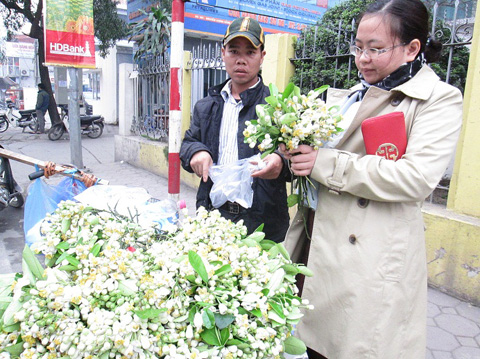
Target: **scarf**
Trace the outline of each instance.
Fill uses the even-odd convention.
[[[415,76],[418,72],[423,66],[425,62],[424,58],[423,53],[414,60],[414,61],[406,63],[402,65],[396,70],[382,80],[374,84],[370,84],[365,81],[362,74],[359,73],[360,80],[363,88],[352,93],[347,101],[345,110],[350,106],[347,103],[351,103],[362,100],[369,87],[374,86],[389,91],[394,88],[406,82]]]

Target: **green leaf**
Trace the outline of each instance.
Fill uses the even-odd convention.
[[[254,247],[258,245],[258,243],[254,240],[247,237],[247,238],[242,239],[242,242],[248,247]]]
[[[10,333],[15,332],[20,330],[20,322],[9,325],[6,325],[1,329],[5,332]]]
[[[235,339],[231,339],[226,342],[226,345],[229,346],[234,345],[239,346],[237,345],[245,344],[244,342],[238,339],[234,338]]]
[[[195,306],[193,306],[190,310],[188,315],[188,319],[191,324],[195,323],[194,322],[194,319],[195,315],[198,311],[198,308]]]
[[[290,256],[284,245],[282,243],[278,243],[277,246],[279,250],[280,254],[282,254],[282,255],[285,259],[290,260]]]
[[[289,112],[291,113],[286,113],[279,118],[280,123],[283,124],[289,124],[293,122],[298,120],[298,118],[295,113]]]
[[[275,313],[281,318],[284,319],[285,317],[282,306],[275,302],[271,300],[269,300],[268,303],[272,308]]]
[[[208,283],[208,274],[207,272],[204,264],[201,257],[196,253],[195,252],[190,250],[188,254],[189,261],[196,273],[200,276],[203,281],[203,282]]]
[[[4,350],[10,354],[10,356],[14,357],[18,357],[23,351],[24,350],[23,345],[25,343],[21,342],[11,346],[5,347]]]
[[[260,318],[262,317],[262,313],[260,309],[254,309],[250,311],[255,317]]]
[[[293,336],[289,336],[284,342],[284,350],[287,354],[296,355],[301,355],[305,353],[307,349],[304,343],[299,339]]]
[[[38,260],[33,252],[28,245],[25,245],[22,256],[23,260],[31,274],[37,279],[43,279],[44,277],[43,272],[44,274],[44,269]]]
[[[220,331],[220,341],[222,346],[224,346],[228,340],[228,339],[230,335],[230,330],[229,328],[225,328]]]
[[[20,301],[20,300],[17,299],[12,301],[6,309],[3,315],[3,322],[5,326],[9,326],[15,324],[14,315],[16,313],[21,310],[21,309],[23,305]]]
[[[304,266],[298,266],[299,273],[300,273],[308,277],[312,277],[313,275],[313,271],[312,271],[308,268]]]
[[[70,228],[71,223],[71,219],[69,218],[63,218],[61,226],[62,226],[61,232],[63,233],[61,234],[65,234]]]
[[[65,266],[60,266],[59,268],[60,270],[69,272],[78,270],[78,267],[77,266],[69,265],[63,265]]]
[[[269,256],[269,258],[273,258],[277,256],[280,252],[279,248],[276,244],[275,246],[271,247],[269,251],[268,250]]]
[[[286,264],[281,267],[285,270],[285,272],[288,274],[295,275],[299,273],[299,271],[298,267],[292,264]]]
[[[277,96],[279,92],[277,86],[275,84],[271,83],[269,85],[270,94],[273,96]]]
[[[80,262],[77,258],[72,255],[70,255],[66,257],[67,261],[73,266],[77,268],[80,263]]]
[[[297,194],[292,194],[287,197],[287,201],[288,207],[292,207],[299,203],[299,195]]]
[[[55,265],[58,265],[59,264],[64,260],[70,255],[68,252],[63,252],[57,259],[55,263]]]
[[[153,308],[149,308],[149,309],[133,311],[140,319],[151,319],[156,318],[163,312],[167,311],[167,309],[165,308],[159,309]]]
[[[215,318],[214,314],[211,310],[207,309],[205,309],[202,313],[202,317],[204,325],[207,329],[210,329],[214,327],[215,325]]]
[[[279,324],[286,324],[286,320],[285,317],[282,317],[278,315],[275,311],[269,311],[268,314],[268,318],[273,322],[275,322]]]
[[[283,100],[289,97],[290,95],[293,91],[295,86],[294,83],[290,82],[285,89],[282,94],[282,98]]]
[[[56,245],[57,250],[58,249],[62,249],[63,250],[68,249],[70,248],[70,244],[67,242],[60,242],[60,243]]]
[[[244,239],[251,239],[258,243],[264,239],[265,237],[265,233],[261,232],[253,232],[248,236]]]
[[[185,276],[185,278],[186,279],[190,282],[194,284],[196,284],[195,281],[196,277],[193,275],[189,275]]]
[[[264,223],[260,224],[254,231],[255,232],[263,232],[264,224]]]
[[[319,94],[323,93],[325,91],[331,86],[328,85],[324,85],[314,90],[316,92]]]
[[[227,314],[223,315],[218,313],[214,313],[215,323],[216,327],[220,329],[223,329],[230,325],[235,319],[235,316],[230,314]]]
[[[226,264],[219,268],[215,271],[215,275],[219,276],[217,277],[223,276],[223,275],[232,271],[232,268],[230,264]]]
[[[265,239],[259,243],[262,249],[267,251],[272,247],[276,245],[277,243],[271,240]]]
[[[96,243],[92,248],[90,251],[93,255],[93,256],[97,257],[101,249],[102,245],[100,243]]]
[[[220,346],[221,344],[219,339],[215,328],[209,328],[211,329],[206,329],[200,333],[202,340],[206,343],[210,345],[216,346]]]

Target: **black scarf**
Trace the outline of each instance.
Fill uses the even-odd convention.
[[[358,100],[361,100],[370,86],[375,86],[382,89],[390,91],[392,89],[406,82],[415,76],[418,72],[423,66],[424,62],[422,54],[421,56],[417,57],[414,61],[406,63],[402,65],[396,70],[382,80],[374,84],[370,84],[366,82],[361,74],[359,74],[360,79],[364,89],[359,90],[360,95]]]

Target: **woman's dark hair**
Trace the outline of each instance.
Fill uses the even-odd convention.
[[[358,25],[365,15],[382,15],[388,19],[384,20],[389,24],[392,34],[397,37],[404,43],[410,43],[413,39],[417,39],[421,42],[420,55],[423,51],[426,61],[430,63],[437,61],[440,57],[442,46],[441,42],[429,37],[429,14],[427,9],[423,3],[419,0],[380,0],[371,4],[364,13],[359,16],[357,23]]]

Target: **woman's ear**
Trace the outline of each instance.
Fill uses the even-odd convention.
[[[421,45],[421,44],[420,40],[416,39],[413,39],[411,42],[406,45],[407,58],[407,62],[410,62],[414,60],[417,56],[420,51]]]

